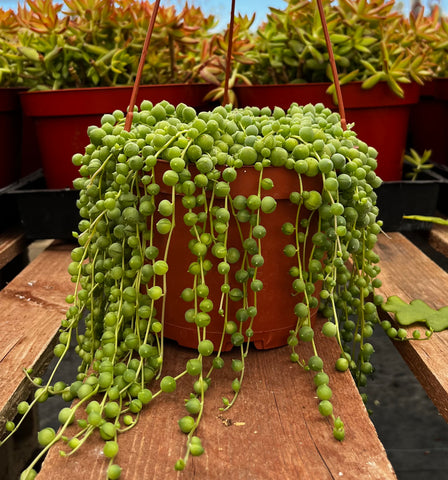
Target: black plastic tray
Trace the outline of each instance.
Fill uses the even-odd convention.
[[[27,239],[73,239],[72,231],[77,231],[80,218],[76,203],[79,195],[79,191],[68,189],[54,190],[46,188],[45,182],[41,173],[36,173],[19,183],[14,187],[7,190],[6,195],[9,199],[9,203],[13,205],[11,208],[16,211]]]
[[[19,218],[27,239],[73,239],[72,231],[77,231],[80,218],[76,203],[79,192],[71,189],[51,190],[46,188],[44,179],[41,172],[37,172],[18,183],[0,191],[1,232],[3,225],[15,224]],[[448,214],[448,168],[444,169],[435,168],[419,175],[418,179],[414,181],[406,180],[384,182],[376,191],[379,210],[378,218],[383,221],[383,230],[388,231],[399,231],[430,230],[432,223],[403,219],[403,215],[421,215],[432,216],[439,212]]]
[[[1,189],[0,190],[0,233],[2,233],[9,229],[20,225],[20,217],[17,206],[17,202],[11,197],[10,192],[15,185],[9,185]]]
[[[425,173],[421,173],[416,181],[406,180],[385,182],[376,190],[377,194],[377,205],[379,208],[379,213],[378,218],[384,221],[383,230],[388,231],[399,231],[430,230],[432,223],[413,220],[403,219],[403,215],[416,215],[433,216],[437,214],[439,201],[440,192],[448,186],[445,179],[435,171],[428,169]],[[407,168],[403,169],[406,173]]]
[[[434,168],[434,172],[441,176],[443,180],[441,184],[440,184],[438,201],[437,208],[438,211],[448,217],[448,165],[442,165],[436,164]]]

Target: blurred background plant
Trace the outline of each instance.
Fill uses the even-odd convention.
[[[23,6],[19,5],[16,13],[2,11],[0,33],[3,78],[14,79],[14,83],[33,90],[119,85],[129,85],[133,83],[153,6],[151,2],[136,0],[64,0],[64,4],[54,3],[50,0],[27,0]],[[210,36],[210,30],[217,24],[213,15],[205,16],[200,8],[186,6],[179,12],[172,6],[159,8],[154,34],[142,78],[142,84],[178,83],[200,80],[192,74],[201,52],[202,40]]]
[[[4,10],[0,8],[0,87],[16,86],[19,82],[17,70],[13,68],[13,60],[15,50],[12,46],[12,44],[19,28],[16,14],[12,9]]]
[[[434,66],[434,76],[437,78],[444,78],[448,77],[448,17],[442,15],[439,5],[435,5],[431,10],[430,15],[424,15],[424,9],[416,19],[416,24],[419,24],[417,30],[421,34],[418,38],[420,42],[426,45],[431,56]]]
[[[226,59],[229,51],[230,29],[228,26],[223,33],[216,33],[209,39],[205,39],[203,43],[203,47],[200,61],[196,68],[197,74],[207,82],[207,83],[217,86],[207,94],[206,99],[214,101],[222,99],[224,95],[224,87],[226,72]],[[255,20],[255,14],[250,17],[243,15],[237,15],[234,20],[232,40],[232,55],[231,68],[228,86],[229,100],[232,104],[237,105],[237,100],[232,89],[236,83],[252,84],[251,82],[240,70],[249,68],[254,62],[249,56],[251,51],[254,47],[253,34],[250,30]]]
[[[428,53],[430,47],[427,43],[417,41],[420,29],[427,25],[414,22],[414,28],[410,28],[410,19],[395,9],[395,1],[373,0],[369,1],[340,0],[336,3],[324,0],[324,8],[329,32],[342,85],[354,81],[362,81],[362,88],[371,88],[380,81],[385,81],[397,95],[404,96],[400,84],[414,81],[421,84],[433,75],[432,67],[433,63]],[[246,75],[253,84],[321,82],[333,81],[328,55],[319,14],[314,0],[288,0],[285,9],[271,9],[266,22],[257,31],[254,48],[249,55],[254,61]]]
[[[412,181],[414,181],[418,178],[419,174],[425,171],[434,167],[434,165],[429,161],[432,154],[432,150],[425,150],[421,156],[415,149],[410,148],[409,154],[404,154],[404,161],[408,163],[412,169],[412,171],[407,173],[406,176],[408,178]]]
[[[60,3],[49,0],[23,0],[15,10],[0,10],[0,86],[16,85],[31,89],[52,89],[133,84],[153,4],[148,0],[64,0]],[[437,4],[425,9],[420,6],[408,14],[403,11],[402,4],[393,0],[324,0],[324,8],[341,84],[359,80],[364,88],[371,88],[379,82],[386,82],[396,95],[403,96],[402,84],[413,82],[421,84],[435,77],[448,76],[448,21]],[[283,8],[270,7],[265,22],[255,22],[256,5],[252,15],[236,14],[232,48],[231,84],[277,84],[333,81],[322,27],[315,0],[285,0]],[[217,99],[222,97],[229,37],[228,27],[218,28],[218,18],[212,14],[204,14],[202,8],[186,3],[182,8],[161,3],[142,80],[142,84],[159,84],[193,82],[206,82],[217,86],[211,97]]]

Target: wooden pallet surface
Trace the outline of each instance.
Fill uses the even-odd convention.
[[[34,388],[24,375],[23,368],[33,367],[36,373],[42,372],[51,359],[54,341],[67,307],[65,297],[72,289],[70,278],[67,269],[70,259],[69,253],[72,247],[64,244],[56,244],[51,248],[43,252],[0,292],[0,428],[3,428],[4,422],[12,417],[19,400],[25,398]]]
[[[162,395],[144,409],[139,422],[133,430],[120,436],[120,452],[117,460],[123,467],[122,480],[135,480],[145,478],[219,479],[231,474],[232,478],[251,479],[297,478],[304,479],[396,479],[395,474],[350,374],[334,372],[333,365],[339,353],[335,340],[318,335],[316,341],[330,377],[335,412],[345,423],[346,439],[341,443],[333,439],[331,423],[318,413],[312,375],[290,362],[288,348],[261,351],[253,350],[249,353],[242,390],[234,406],[226,412],[220,411],[223,396],[231,396],[231,382],[235,375],[229,367],[233,353],[225,353],[227,367],[217,373],[207,394],[204,417],[198,432],[206,450],[203,456],[193,459],[182,474],[174,472],[174,462],[183,455],[185,436],[179,431],[177,420],[185,414],[183,399],[189,396],[192,380],[186,377],[182,378],[175,393]],[[65,298],[73,289],[67,270],[71,245],[54,244],[22,271],[0,294],[0,335],[3,340],[0,349],[0,410],[3,420],[9,417],[19,400],[26,396],[27,382],[23,380],[22,368],[34,365],[39,369],[49,361],[55,336],[66,309]],[[107,462],[101,452],[103,441],[94,437],[82,450],[69,458],[59,456],[60,445],[52,449],[37,479],[68,477],[74,480],[97,480],[105,477]],[[186,360],[192,357],[192,351],[167,342],[164,374],[176,374],[183,370]],[[312,352],[302,350],[306,359]]]
[[[389,233],[380,237],[376,249],[380,257],[381,272],[380,277],[383,283],[379,291],[385,298],[395,295],[408,302],[418,298],[424,301],[433,308],[438,309],[448,305],[448,274],[400,233]],[[441,415],[448,421],[448,364],[445,359],[448,349],[448,330],[440,332],[434,333],[429,340],[419,341],[394,341],[395,345],[410,368],[438,409]],[[412,336],[412,332],[417,326],[409,326],[408,331],[408,336]]]

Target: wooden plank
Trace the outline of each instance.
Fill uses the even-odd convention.
[[[448,274],[423,253],[400,233],[389,233],[380,237],[375,251],[380,255],[381,273],[379,277],[384,283],[378,292],[386,298],[395,294],[407,302],[417,298],[424,301],[434,308],[440,308],[447,305]],[[448,421],[448,364],[446,360],[446,354],[448,350],[448,331],[441,331],[433,334],[429,340],[421,341],[394,341],[394,344],[426,391],[443,417]],[[412,335],[415,325],[408,328],[409,335]]]
[[[448,257],[448,226],[442,225],[434,224],[431,229],[429,233],[429,243],[433,248],[441,253],[447,257]]]
[[[183,401],[192,389],[192,378],[182,377],[177,391],[157,398],[143,413],[137,427],[120,438],[121,451],[117,460],[124,468],[122,480],[149,478],[219,479],[232,474],[232,478],[251,479],[298,478],[306,480],[345,478],[392,479],[396,477],[350,374],[335,372],[332,366],[339,354],[335,341],[317,334],[317,345],[331,378],[335,412],[345,422],[346,438],[342,444],[333,439],[331,424],[318,413],[312,375],[289,362],[289,350],[284,348],[261,352],[253,349],[249,354],[242,391],[234,407],[226,412],[219,411],[222,396],[231,396],[231,382],[234,376],[229,367],[233,353],[226,353],[227,368],[217,372],[212,385],[207,393],[204,420],[198,433],[202,438],[206,453],[201,457],[193,459],[183,474],[176,474],[173,469],[175,461],[183,455],[185,438],[178,428],[177,419],[184,415]],[[18,400],[22,399],[27,387],[21,368],[48,362],[54,337],[66,308],[65,297],[73,289],[66,271],[71,246],[52,245],[14,279],[0,294],[0,337],[2,341],[0,347],[0,409],[3,420],[8,417]],[[60,478],[67,474],[71,479],[96,480],[105,477],[107,462],[101,454],[102,441],[97,437],[81,451],[69,458],[60,458],[58,445],[51,451],[38,478]],[[183,370],[186,361],[193,353],[168,341],[164,374],[175,374]],[[301,352],[306,359],[312,352],[306,350]]]
[[[119,437],[120,452],[116,461],[123,467],[122,480],[140,480],[144,478],[171,479],[219,479],[223,478],[272,480],[280,478],[307,480],[346,479],[369,479],[388,480],[396,477],[350,374],[337,372],[332,367],[339,355],[336,342],[319,333],[316,338],[319,352],[323,358],[330,376],[335,412],[345,422],[346,438],[341,444],[333,438],[331,424],[318,413],[312,374],[289,362],[289,351],[288,347],[264,351],[251,350],[246,361],[246,371],[241,393],[233,407],[224,413],[219,410],[223,396],[231,397],[231,382],[235,375],[229,367],[232,356],[231,352],[225,354],[226,368],[217,372],[206,396],[205,413],[198,432],[206,452],[201,457],[193,458],[183,473],[176,473],[173,468],[176,460],[184,456],[185,436],[179,431],[177,420],[186,414],[182,403],[192,389],[192,379],[184,377],[179,381],[177,391],[157,398],[142,412],[137,426]],[[106,477],[107,462],[101,453],[103,442],[95,435],[82,449],[71,456],[64,458],[59,455],[60,445],[51,450],[37,479],[69,477],[73,480],[97,480]],[[186,361],[195,355],[189,350],[168,342],[164,374],[175,375],[183,370]],[[312,353],[306,349],[303,354],[306,358]]]
[[[23,232],[19,230],[10,230],[0,234],[0,269],[2,268],[17,256],[25,251],[26,247],[26,242],[25,237]]]
[[[41,372],[51,359],[54,339],[67,308],[65,297],[73,289],[67,269],[70,259],[70,245],[56,244],[42,253],[32,262],[0,292],[0,406],[0,431],[5,421],[13,417],[17,403],[27,397],[27,392],[31,391],[30,383],[24,377],[23,368],[34,367],[36,372]]]

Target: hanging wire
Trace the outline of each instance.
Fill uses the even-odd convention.
[[[317,3],[322,25],[329,56],[330,63],[332,71],[334,84],[335,86],[338,103],[339,112],[341,119],[341,125],[344,131],[347,127],[345,113],[341,89],[338,75],[337,68],[334,56],[331,42],[326,21],[322,0],[317,0]]]
[[[227,51],[225,76],[223,102],[225,105],[229,103],[229,83],[231,67],[232,50],[233,40],[234,20],[235,4],[235,0],[232,0],[231,5],[231,12],[229,28],[228,49]]]
[[[154,4],[153,11],[151,17],[150,22],[143,47],[136,76],[132,92],[131,97],[129,108],[127,113],[124,127],[126,131],[130,131],[132,125],[133,113],[134,107],[136,103],[139,87],[147,54],[150,42],[154,27],[155,22],[159,8],[160,0],[156,0]]]
[[[129,108],[126,117],[125,126],[125,130],[129,131],[132,124],[134,106],[135,106],[138,94],[139,87],[148,50],[154,27],[160,3],[160,0],[156,0],[153,9],[149,26],[143,47],[133,88]],[[340,84],[337,69],[327,25],[322,0],[317,0],[317,4],[327,47],[335,86],[339,112],[341,119],[342,129],[346,129],[346,121],[345,112]],[[235,6],[235,0],[232,0],[231,6],[228,45],[225,75],[223,100],[225,105],[229,103],[229,84],[231,68]]]

